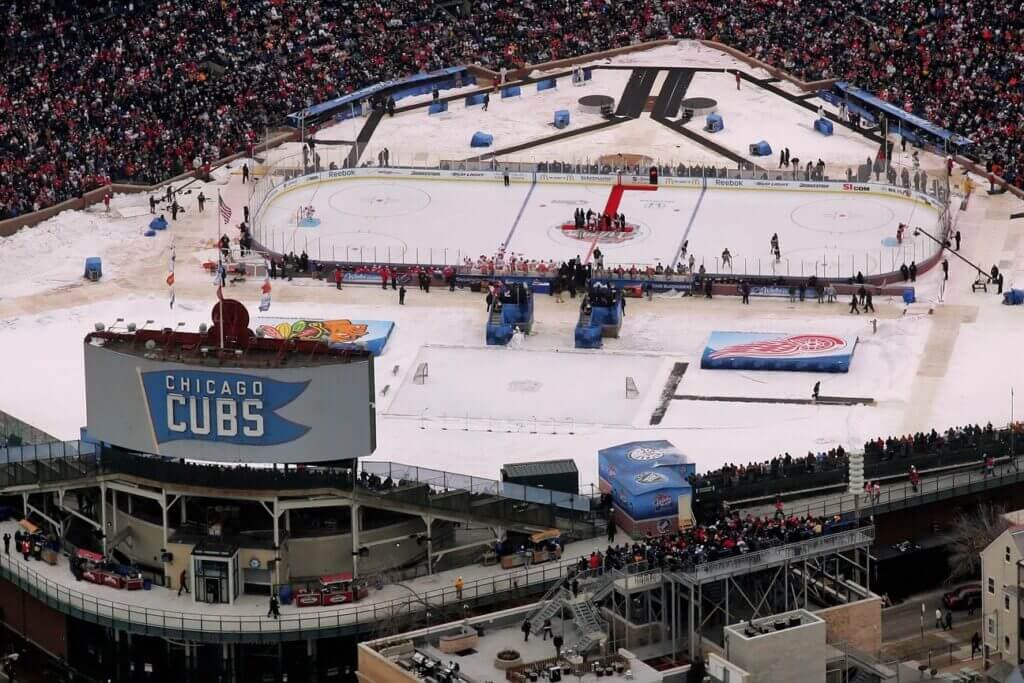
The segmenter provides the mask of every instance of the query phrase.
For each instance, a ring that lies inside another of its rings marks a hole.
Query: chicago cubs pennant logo
[[[286,382],[248,374],[195,371],[154,371],[141,374],[156,443],[184,440],[223,442],[247,446],[270,446],[294,441],[308,432],[310,428],[282,417],[276,412],[300,396],[309,385],[309,381]]]

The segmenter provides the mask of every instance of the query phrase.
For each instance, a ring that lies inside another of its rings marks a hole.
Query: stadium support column
[[[106,483],[100,482],[100,521],[101,525],[100,534],[102,552],[105,558],[107,557],[108,547],[107,537],[106,506]],[[166,547],[166,538],[165,545]]]
[[[307,645],[307,652],[308,674],[310,683],[317,683],[319,679],[318,674],[317,651],[317,641],[311,638],[306,641]]]
[[[352,574],[354,578],[359,578],[359,573],[358,568],[360,541],[360,531],[361,523],[360,504],[353,502],[350,509],[350,521],[352,541]]]
[[[432,534],[432,516],[428,515],[422,517],[425,524],[426,532],[427,559],[428,575],[433,575],[433,557]]]

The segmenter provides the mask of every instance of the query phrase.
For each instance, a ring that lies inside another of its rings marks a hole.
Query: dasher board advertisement
[[[375,448],[375,409],[373,403],[373,360],[361,359],[352,362],[289,368],[217,367],[152,360],[86,343],[85,356],[88,434],[97,440],[132,450],[169,457],[222,462],[257,463],[297,463],[356,458],[371,454]]]

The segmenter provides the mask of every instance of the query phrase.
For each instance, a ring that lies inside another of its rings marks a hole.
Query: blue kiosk
[[[581,303],[580,314],[575,331],[575,348],[597,349],[603,346],[603,337],[618,338],[624,315],[624,302],[622,290],[599,281],[591,284]]]
[[[489,308],[486,329],[486,345],[507,345],[517,329],[528,335],[532,332],[532,327],[534,320],[534,302],[533,293],[525,284],[515,283],[506,288],[496,295]]]

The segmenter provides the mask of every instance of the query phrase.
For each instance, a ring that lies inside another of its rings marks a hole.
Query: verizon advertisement
[[[260,368],[218,368],[150,360],[86,343],[85,350],[87,429],[93,438],[128,449],[175,458],[240,463],[304,463],[363,457],[375,450],[375,423],[373,363],[371,358],[340,364],[270,369]]]

